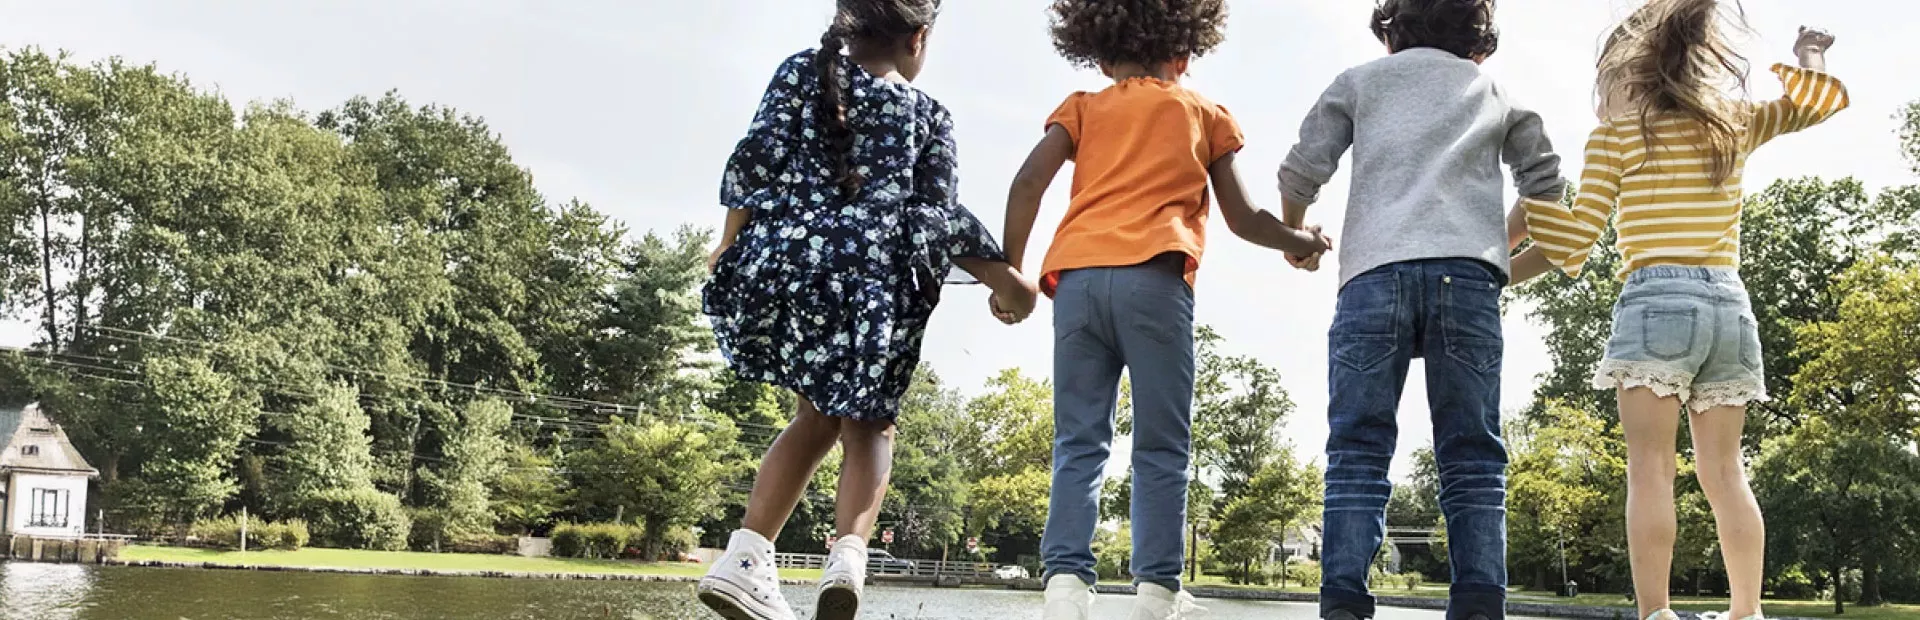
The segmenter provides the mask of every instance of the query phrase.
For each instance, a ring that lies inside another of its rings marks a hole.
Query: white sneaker
[[[757,533],[743,529],[733,533],[726,552],[715,562],[696,588],[699,600],[727,620],[797,620],[781,592],[772,543]]]
[[[1707,612],[1700,615],[1700,620],[1732,620],[1733,618],[1731,611],[1726,612]],[[1746,617],[1740,620],[1765,620],[1761,614],[1756,614]]]
[[[841,538],[833,545],[823,571],[816,608],[815,620],[852,620],[857,617],[860,598],[864,586],[868,556],[866,541],[856,536],[850,535]]]
[[[1093,589],[1077,576],[1062,574],[1049,578],[1046,583],[1043,620],[1089,620],[1095,597]]]
[[[1184,590],[1174,592],[1160,585],[1149,583],[1141,583],[1136,586],[1136,603],[1131,620],[1182,620],[1194,617],[1206,610],[1195,603],[1193,595]]]
[[[1646,620],[1680,620],[1679,616],[1670,609],[1660,609],[1647,616]]]

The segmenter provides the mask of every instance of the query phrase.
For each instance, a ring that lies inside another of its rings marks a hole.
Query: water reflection
[[[0,563],[0,609],[9,620],[74,620],[82,617],[81,612],[95,579],[94,570],[78,565],[19,563]]]
[[[394,620],[436,619],[506,620],[619,618],[645,620],[715,620],[692,600],[690,585],[620,582],[373,576],[271,572],[96,567],[0,562],[0,616],[10,620],[301,620],[313,619]],[[1041,595],[1032,592],[876,588],[869,590],[864,620],[1024,620],[1038,616]],[[1314,604],[1262,603],[1207,600],[1205,620],[1313,620],[1317,614]],[[1130,602],[1123,597],[1102,597],[1094,617],[1126,618]],[[1428,611],[1382,610],[1381,620],[1438,620],[1443,614]],[[789,588],[787,595],[804,610],[813,600],[811,588]]]

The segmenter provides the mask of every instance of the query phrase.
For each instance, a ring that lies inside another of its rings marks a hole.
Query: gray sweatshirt
[[[1352,188],[1339,246],[1340,284],[1383,265],[1413,260],[1447,258],[1479,259],[1510,274],[1501,163],[1509,165],[1521,196],[1560,196],[1566,183],[1560,173],[1560,159],[1554,152],[1538,114],[1519,107],[1473,62],[1434,48],[1414,48],[1353,68],[1341,74],[1323,94],[1302,124],[1300,139],[1279,170],[1282,195],[1301,204],[1313,204],[1350,146],[1353,152]]]

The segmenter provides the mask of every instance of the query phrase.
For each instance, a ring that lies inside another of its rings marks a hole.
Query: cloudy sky
[[[0,46],[65,49],[84,59],[118,56],[181,73],[237,102],[289,98],[307,111],[332,107],[351,97],[397,90],[416,103],[441,103],[486,118],[551,199],[584,199],[638,231],[719,225],[723,214],[715,203],[720,167],[746,125],[770,72],[783,57],[815,44],[833,9],[827,0],[326,0],[0,0]],[[1920,4],[1895,0],[1746,0],[1753,33],[1743,46],[1757,68],[1754,97],[1779,95],[1763,68],[1788,60],[1796,25],[1821,25],[1838,34],[1830,68],[1851,85],[1855,108],[1810,133],[1778,141],[1753,159],[1747,177],[1754,188],[1781,177],[1854,175],[1874,188],[1915,181],[1897,152],[1892,115],[1903,102],[1920,99],[1920,57],[1911,47]],[[1054,106],[1072,90],[1102,88],[1100,75],[1071,68],[1050,50],[1043,0],[957,0],[946,4],[920,86],[952,107],[957,117],[965,200],[997,231],[1009,181]],[[1310,103],[1339,71],[1382,54],[1364,26],[1373,3],[1362,0],[1239,0],[1233,3],[1227,43],[1195,64],[1189,85],[1234,111],[1249,138],[1239,163],[1263,205],[1278,208],[1278,194],[1270,182]],[[1226,335],[1228,353],[1253,355],[1278,368],[1300,409],[1289,424],[1294,443],[1314,455],[1325,441],[1325,338],[1335,295],[1333,267],[1311,275],[1289,270],[1279,256],[1235,240],[1217,221],[1197,287],[1198,318]],[[1501,52],[1484,67],[1525,103],[1540,111],[1562,152],[1577,153],[1593,124],[1591,70],[1598,42],[1634,0],[1505,0],[1500,6]],[[925,358],[953,383],[973,392],[998,369],[1015,366],[1040,377],[1051,372],[1050,323],[1045,304],[1030,322],[1009,329],[988,318],[978,288],[952,291],[928,338]],[[1548,360],[1537,329],[1519,307],[1508,317],[1504,409],[1521,408]],[[1429,423],[1417,364],[1403,406],[1402,453],[1428,443]],[[1338,237],[1347,180],[1337,177],[1311,218]],[[1064,172],[1043,212],[1030,256],[1036,261],[1066,202]],[[31,338],[18,323],[0,325],[0,345],[23,345]]]

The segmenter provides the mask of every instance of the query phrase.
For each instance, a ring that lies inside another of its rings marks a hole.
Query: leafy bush
[[[305,546],[309,538],[306,522],[297,519],[285,522],[271,522],[250,516],[245,521],[245,535],[248,549],[296,550]],[[204,545],[228,549],[239,549],[243,522],[238,515],[203,520],[193,523],[189,529],[189,535]]]
[[[638,526],[614,523],[579,524],[563,523],[555,527],[551,535],[554,555],[559,557],[613,559],[626,554],[630,542],[643,539],[644,529]],[[685,537],[691,539],[690,531]]]
[[[550,533],[550,538],[552,543],[551,554],[557,557],[574,558],[585,557],[585,551],[586,546],[584,526],[573,523],[562,523],[555,526]]]
[[[1297,562],[1286,565],[1281,578],[1274,583],[1282,586],[1319,587],[1322,578],[1320,566],[1316,563]]]
[[[265,544],[270,548],[282,550],[297,550],[305,547],[310,542],[310,531],[306,521],[299,519],[292,519],[274,524],[281,529],[279,529],[277,538],[265,540]]]
[[[333,489],[315,493],[301,502],[297,511],[309,522],[316,544],[324,547],[396,551],[406,549],[411,520],[397,497],[371,488],[358,489]]]

